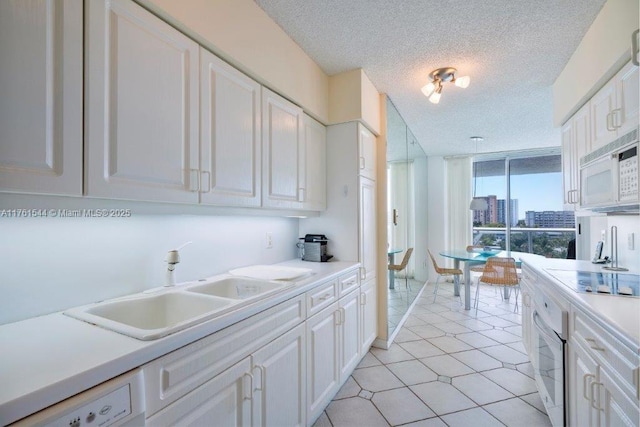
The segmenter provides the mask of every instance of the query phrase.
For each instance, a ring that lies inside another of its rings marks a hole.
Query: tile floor
[[[372,348],[316,422],[314,426],[394,426],[401,425],[421,427],[454,426],[551,426],[537,392],[530,363],[521,342],[520,315],[513,313],[513,301],[502,301],[496,290],[485,285],[481,286],[479,310],[464,311],[458,298],[453,296],[451,284],[441,284],[436,303],[433,302],[433,285],[428,284],[389,350]],[[472,286],[472,305],[475,290]]]

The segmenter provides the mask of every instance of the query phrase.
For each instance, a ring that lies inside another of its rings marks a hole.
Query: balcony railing
[[[510,250],[514,251],[532,253],[552,258],[566,258],[568,245],[570,240],[575,239],[575,228],[528,228],[512,227],[510,230]],[[473,241],[475,245],[480,245],[489,246],[506,250],[506,227],[473,227]]]

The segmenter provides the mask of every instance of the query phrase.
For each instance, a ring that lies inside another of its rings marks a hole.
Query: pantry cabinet
[[[304,121],[302,109],[275,93],[263,87],[262,92],[262,121],[263,131],[262,135],[263,153],[263,206],[275,208],[301,208],[303,204],[303,183],[305,175],[303,168],[305,163],[303,147],[304,141]]]
[[[200,177],[198,156],[199,134],[199,46],[192,40],[131,1],[121,0],[87,2],[86,41],[86,71],[89,77],[85,83],[86,133],[85,194],[94,197],[191,203],[197,203]]]
[[[261,206],[261,86],[205,49],[200,48],[200,178],[202,183],[200,190],[200,203],[233,206]]]
[[[81,196],[82,192],[82,170],[83,107],[82,94],[83,66],[83,3],[75,0],[26,2],[21,0],[2,0],[0,4],[0,26],[2,33],[0,45],[0,97],[2,104],[0,115],[0,191]]]

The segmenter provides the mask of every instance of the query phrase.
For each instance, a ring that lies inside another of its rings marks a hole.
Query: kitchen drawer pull
[[[595,381],[591,383],[590,388],[590,393],[591,397],[590,402],[591,407],[597,410],[601,410],[604,409],[596,405],[595,400],[594,392],[595,386],[603,385],[601,384],[603,383]],[[599,393],[598,396],[598,404],[600,399],[599,398]]]
[[[253,375],[250,373],[245,373],[243,377],[243,400],[252,400],[253,394]],[[245,382],[248,377],[249,382],[249,386],[247,387],[245,386]],[[247,389],[249,392],[247,397],[246,393]]]
[[[367,303],[367,294],[365,293],[361,293],[361,305],[366,305]]]
[[[317,299],[321,300],[319,301],[324,301],[330,298],[332,295],[331,293],[327,293]]]
[[[306,196],[306,189],[301,187],[301,188],[298,189],[298,201],[301,202],[305,202]]]
[[[622,127],[622,110],[619,108],[612,110],[611,115],[612,113],[612,124],[615,129]]]
[[[587,391],[588,387],[587,384],[588,378],[592,377],[593,378],[595,379],[595,375],[591,374],[585,374],[583,377],[583,396],[586,400],[591,401],[592,399],[591,397],[587,396]]]
[[[602,347],[598,346],[597,342],[595,339],[591,338],[585,338],[585,342],[586,341],[591,344],[588,346],[592,349],[603,352],[607,350],[606,349]]]
[[[341,324],[344,324],[346,321],[346,310],[343,308],[342,308],[339,309],[341,318]]]
[[[365,158],[362,156],[361,155],[359,159],[360,161],[360,170],[365,169]]]

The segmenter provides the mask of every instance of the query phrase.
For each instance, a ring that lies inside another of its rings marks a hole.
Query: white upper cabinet
[[[562,160],[563,182],[563,206],[565,210],[575,210],[579,205],[579,201],[580,193],[579,189],[580,183],[579,178],[580,158],[585,155],[590,144],[590,104],[588,103],[571,117],[562,128],[561,132],[562,138]]]
[[[261,206],[261,182],[260,85],[201,47],[200,56],[201,67],[200,74],[201,85],[200,106],[200,137],[201,203],[234,206]]]
[[[304,209],[320,211],[326,209],[326,127],[306,115],[304,115],[304,136],[303,140],[304,156],[304,164],[302,168],[305,172],[305,178],[302,184],[303,191],[302,196]]]
[[[593,96],[590,102],[590,107],[591,111],[590,115],[591,127],[591,144],[588,151],[591,152],[607,144],[616,138],[616,130],[613,124],[613,117],[612,113],[615,108],[616,102],[616,96],[615,79],[612,79]]]
[[[199,46],[193,41],[133,2],[122,0],[94,0],[86,3],[88,10],[86,25],[86,71],[90,77],[86,81],[85,101],[86,113],[86,195],[97,197],[176,202],[197,203],[200,177],[198,166],[199,120]]]
[[[629,62],[609,81],[594,95],[590,102],[591,106],[591,145],[588,152],[593,151],[624,135],[638,126],[640,88],[638,67]]]
[[[304,155],[302,147],[304,135],[303,128],[303,110],[282,97],[263,87],[262,89],[263,159],[263,206],[274,208],[303,208],[303,191],[301,191],[305,173],[301,166],[304,165]]]
[[[0,124],[0,191],[77,195],[82,195],[82,91],[83,69],[82,57],[83,37],[83,2],[72,0],[45,1],[1,0],[0,5]]]
[[[618,108],[614,116],[614,124],[617,128],[619,137],[638,127],[640,112],[640,82],[639,67],[628,62],[617,75],[617,100]]]
[[[358,124],[359,134],[359,175],[375,180],[376,178],[376,158],[375,154],[376,150],[376,137],[367,129],[362,124]]]

